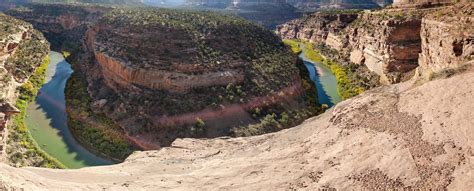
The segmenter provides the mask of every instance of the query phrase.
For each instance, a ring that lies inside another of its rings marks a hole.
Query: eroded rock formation
[[[461,66],[474,60],[474,13],[474,8],[473,4],[460,4],[439,11],[431,14],[424,18],[423,18],[421,30],[422,47],[422,53],[420,54],[419,61],[420,66],[419,71],[424,74],[437,73],[448,68],[456,68]]]
[[[322,44],[333,49],[346,56],[352,63],[365,65],[372,71],[380,75],[382,83],[395,83],[407,78],[410,72],[418,66],[418,56],[421,51],[421,37],[420,35],[422,16],[432,10],[407,9],[405,10],[391,9],[386,9],[378,11],[367,11],[356,13],[316,13],[300,19],[298,19],[277,27],[277,32],[282,38],[299,39],[318,44]]]

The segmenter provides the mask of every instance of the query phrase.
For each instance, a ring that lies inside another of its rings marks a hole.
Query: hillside
[[[26,21],[32,24],[37,29],[41,31],[52,45],[53,49],[59,50],[60,49],[66,49],[69,51],[73,51],[79,49],[81,45],[81,41],[84,37],[87,27],[95,23],[104,14],[112,9],[112,8],[104,6],[94,5],[61,4],[46,4],[35,3],[31,4],[28,4],[20,8],[11,9],[5,12],[9,15]]]
[[[176,137],[192,137],[245,136],[277,131],[299,122],[306,117],[314,114],[319,110],[319,106],[315,104],[314,87],[306,85],[308,80],[300,63],[279,38],[267,30],[242,19],[231,16],[208,12],[148,8],[144,9],[119,9],[109,12],[96,24],[88,30],[86,37],[86,55],[81,56],[81,65],[76,68],[89,82],[90,103],[94,112],[103,114],[123,128],[127,138],[144,149],[149,149],[169,145]],[[69,92],[72,97],[77,93]]]
[[[36,148],[27,133],[23,123],[24,111],[27,103],[33,100],[34,96],[38,90],[38,86],[43,79],[42,75],[48,62],[49,44],[41,33],[33,28],[31,24],[0,13],[0,162],[8,162],[13,165],[20,164],[42,166],[46,167],[49,160],[45,155]],[[28,163],[22,159],[27,156],[31,159]],[[20,124],[15,122],[20,120]]]

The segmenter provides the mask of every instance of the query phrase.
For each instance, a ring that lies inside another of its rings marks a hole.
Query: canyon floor
[[[78,170],[59,170],[35,168],[15,168],[0,164],[0,189],[15,189],[37,190],[41,189],[60,190],[82,189],[133,190],[161,189],[202,190],[230,189],[251,190],[278,190],[299,189],[314,190],[318,188],[355,189],[394,189],[399,188],[468,190],[474,188],[474,120],[474,69],[471,67],[464,71],[446,78],[435,79],[424,83],[414,80],[399,84],[373,89],[358,96],[340,103],[320,116],[309,119],[299,126],[274,133],[259,136],[242,138],[192,139],[177,139],[171,147],[155,151],[134,153],[124,163],[112,166],[85,168]]]

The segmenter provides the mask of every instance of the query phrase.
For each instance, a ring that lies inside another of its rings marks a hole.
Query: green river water
[[[111,161],[104,159],[93,154],[80,145],[73,137],[67,125],[67,114],[65,111],[65,99],[64,92],[66,83],[73,71],[69,63],[65,61],[64,57],[60,53],[51,51],[50,56],[50,63],[47,70],[46,82],[41,88],[34,102],[30,103],[27,111],[26,124],[33,138],[42,150],[58,160],[68,168],[79,168],[87,166],[107,165],[112,163]]]
[[[337,90],[337,81],[335,76],[327,66],[318,62],[313,61],[305,57],[304,50],[305,52],[305,47],[301,50],[303,51],[299,56],[303,61],[305,65],[309,72],[310,77],[315,84],[317,89],[318,99],[320,104],[326,104],[330,107],[343,100],[342,99]]]

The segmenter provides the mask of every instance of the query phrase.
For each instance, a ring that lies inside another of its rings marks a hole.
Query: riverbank
[[[361,82],[362,77],[358,76],[357,71],[357,66],[348,64],[344,65],[340,64],[322,53],[322,51],[325,51],[327,55],[333,54],[328,49],[324,47],[316,48],[314,44],[307,42],[298,41],[298,40],[286,39],[282,41],[287,45],[290,46],[293,52],[298,54],[303,51],[306,58],[314,62],[317,62],[322,64],[329,68],[336,77],[337,85],[337,90],[339,94],[344,100],[355,96],[360,94],[371,87],[372,85],[366,85],[365,86],[366,82]]]
[[[33,139],[25,123],[26,113],[28,106],[28,104],[34,100],[40,88],[45,81],[46,77],[46,70],[50,62],[49,56],[47,54],[44,58],[42,63],[29,78],[28,81],[18,88],[19,96],[16,102],[15,106],[19,109],[20,113],[16,115],[12,118],[9,130],[9,135],[8,144],[9,148],[7,151],[9,161],[12,166],[32,166],[50,168],[65,168],[65,166],[42,150],[39,147]]]

